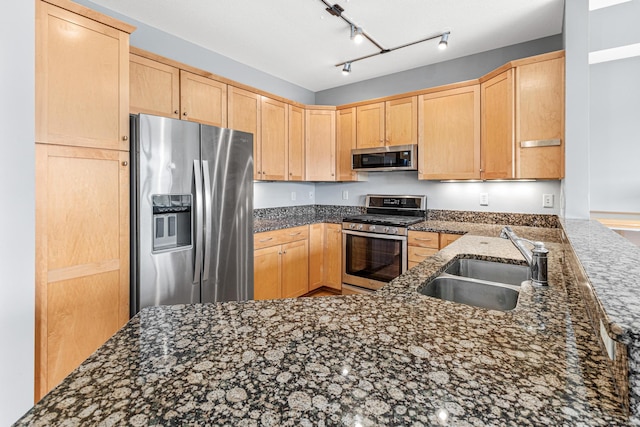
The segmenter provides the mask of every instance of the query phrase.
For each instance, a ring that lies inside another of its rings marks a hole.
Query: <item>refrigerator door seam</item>
[[[201,166],[199,160],[194,160],[193,163],[195,187],[196,211],[195,242],[195,250],[194,265],[193,282],[194,284],[200,282],[201,265],[202,255],[202,237],[203,217],[202,212],[203,208],[202,197],[202,183]]]
[[[212,195],[209,168],[209,162],[205,159],[202,163],[202,168],[204,176],[204,189],[205,205],[204,203],[205,219],[204,225],[205,233],[205,244],[203,249],[204,263],[203,281],[209,279],[210,267],[210,252],[212,248],[212,229],[213,225],[212,220]]]

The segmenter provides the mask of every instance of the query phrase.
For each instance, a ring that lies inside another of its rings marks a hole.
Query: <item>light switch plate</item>
[[[348,190],[343,190],[342,193],[342,199],[344,200],[348,200]]]
[[[488,193],[480,193],[480,205],[483,206],[488,206],[489,204],[489,197]]]

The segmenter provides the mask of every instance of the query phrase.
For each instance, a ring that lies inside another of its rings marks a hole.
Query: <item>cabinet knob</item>
[[[126,135],[122,137],[123,142],[124,141],[127,141],[128,139],[128,135],[127,137]]]
[[[123,161],[122,164],[122,166],[126,166],[124,167],[128,166],[128,162],[127,161]]]
[[[334,176],[336,175],[333,173],[331,173],[332,178]]]
[[[293,175],[292,172],[289,172],[289,176],[292,176]]]
[[[174,113],[175,114],[179,114],[179,110],[175,110]]]
[[[187,116],[187,112],[184,112],[183,115],[184,116],[186,117]]]

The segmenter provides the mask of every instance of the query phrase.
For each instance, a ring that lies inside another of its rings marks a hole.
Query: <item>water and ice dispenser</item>
[[[153,217],[153,251],[157,251],[175,249],[191,245],[192,233],[192,217],[191,213],[192,201],[192,195],[158,194],[152,195]]]

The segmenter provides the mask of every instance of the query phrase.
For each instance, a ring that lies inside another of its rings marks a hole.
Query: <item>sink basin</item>
[[[530,271],[529,266],[509,264],[473,259],[458,259],[444,271],[446,273],[458,276],[493,282],[508,284],[519,286],[522,282],[530,279]]]
[[[468,278],[451,276],[446,274],[437,277],[427,284],[420,292],[424,295],[450,301],[493,310],[508,311],[515,308],[518,301],[519,291],[517,286],[505,284],[485,282],[478,280]]]

